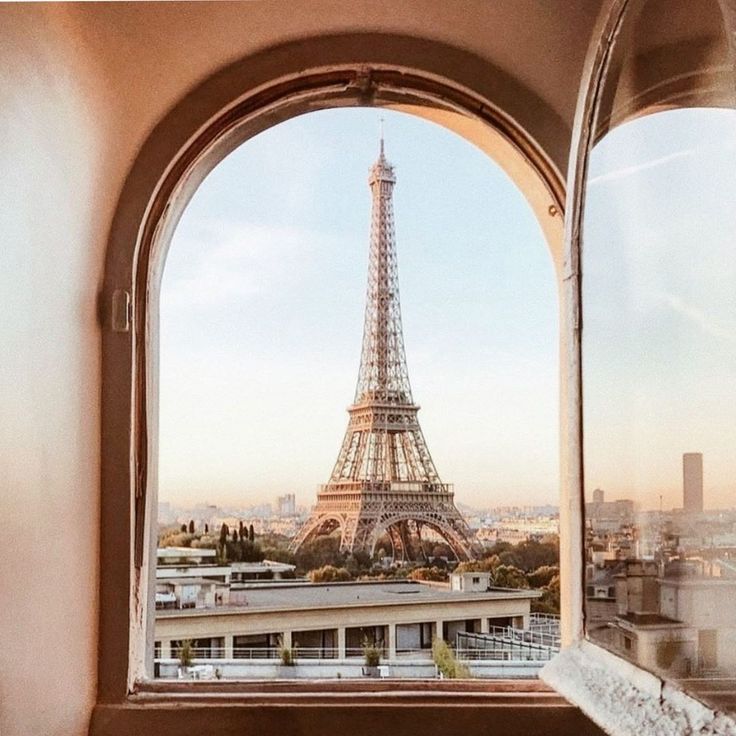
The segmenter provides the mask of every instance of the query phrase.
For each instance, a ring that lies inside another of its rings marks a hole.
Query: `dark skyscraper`
[[[683,507],[685,512],[692,513],[702,513],[703,509],[703,457],[702,453],[685,453],[683,456]]]

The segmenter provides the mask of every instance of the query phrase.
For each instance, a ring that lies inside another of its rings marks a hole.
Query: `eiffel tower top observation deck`
[[[320,488],[317,504],[291,546],[295,550],[308,539],[340,530],[342,551],[363,550],[373,554],[378,540],[387,535],[391,542],[394,559],[417,559],[422,557],[421,529],[427,526],[445,540],[459,559],[473,557],[468,526],[454,505],[452,489],[439,478],[417,419],[419,406],[414,403],[409,380],[402,331],[393,207],[394,170],[385,157],[384,142],[381,135],[379,158],[370,170],[369,183],[372,193],[372,212],[367,294],[361,360],[354,402],[349,409],[349,424],[329,482]]]

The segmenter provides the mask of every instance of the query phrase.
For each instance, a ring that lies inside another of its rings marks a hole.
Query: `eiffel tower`
[[[381,135],[379,158],[370,171],[369,182],[372,193],[372,215],[367,297],[360,368],[354,402],[349,409],[349,424],[335,465],[328,483],[320,487],[316,506],[291,545],[293,552],[309,540],[340,530],[340,550],[344,552],[364,551],[373,556],[378,541],[385,536],[389,537],[394,561],[414,561],[424,557],[421,541],[422,528],[427,527],[446,542],[460,561],[474,557],[469,527],[454,504],[452,486],[441,481],[428,449],[417,418],[419,407],[413,401],[407,369],[401,320],[392,195],[396,177],[384,154],[384,141]]]

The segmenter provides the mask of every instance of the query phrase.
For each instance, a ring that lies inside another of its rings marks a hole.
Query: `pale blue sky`
[[[313,504],[317,485],[328,479],[345,431],[359,364],[369,238],[370,198],[367,174],[378,153],[378,117],[385,117],[387,158],[396,166],[395,208],[402,309],[409,373],[425,436],[442,478],[454,484],[458,501],[478,506],[556,502],[558,493],[558,309],[552,262],[537,222],[519,191],[490,159],[470,144],[442,128],[404,114],[363,109],[318,112],[290,120],[250,140],[221,163],[199,188],[178,226],[166,265],[161,296],[161,393],[160,498],[176,502],[258,503],[285,492],[296,492],[299,504]]]
[[[586,481],[589,494],[598,485],[615,497],[636,498],[644,508],[658,508],[661,493],[665,509],[682,506],[682,452],[703,452],[705,507],[736,507],[736,305],[736,110],[672,110],[636,120],[613,131],[601,141],[591,158],[584,236],[583,281]]]

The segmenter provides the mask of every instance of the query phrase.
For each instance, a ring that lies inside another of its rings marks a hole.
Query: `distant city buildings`
[[[632,501],[606,502],[602,489],[594,489],[592,502],[587,504],[586,625],[591,638],[645,668],[677,677],[733,677],[736,673],[736,509],[703,511],[703,453],[685,453],[682,460],[683,476],[683,507],[667,511],[644,510],[634,515]]]
[[[590,527],[597,531],[614,531],[625,525],[631,524],[634,519],[634,501],[626,499],[611,501],[605,501],[604,491],[598,487],[593,493],[593,501],[585,504],[586,519]]]
[[[296,498],[294,493],[288,493],[277,497],[276,508],[277,515],[284,517],[292,516],[296,516]]]
[[[703,512],[704,508],[703,501],[703,457],[702,453],[685,453],[683,456],[683,508],[685,512],[698,514]]]

